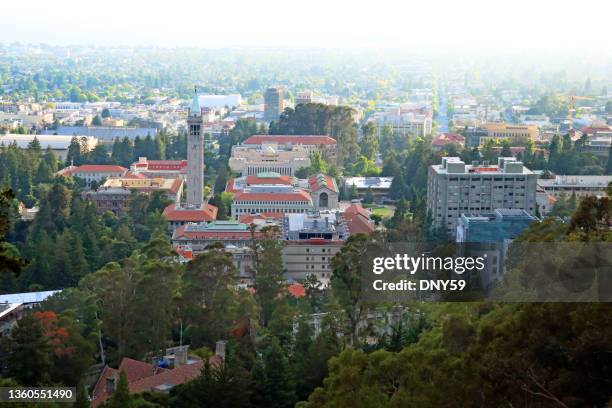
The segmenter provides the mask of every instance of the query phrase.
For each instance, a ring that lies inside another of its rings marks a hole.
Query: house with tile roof
[[[137,394],[145,392],[162,392],[167,393],[173,387],[196,379],[200,374],[204,365],[204,360],[187,358],[188,345],[167,350],[174,354],[168,355],[163,358],[171,357],[174,362],[174,368],[164,367],[168,363],[163,359],[157,360],[158,364],[152,364],[125,357],[121,360],[119,367],[115,369],[107,365],[103,369],[94,387],[91,398],[91,404],[94,408],[99,406],[109,399],[115,391],[121,371],[125,373],[130,394]],[[212,366],[221,365],[225,356],[224,349],[224,342],[218,342],[217,351],[208,361]],[[183,357],[179,363],[179,354],[177,350],[183,351]]]

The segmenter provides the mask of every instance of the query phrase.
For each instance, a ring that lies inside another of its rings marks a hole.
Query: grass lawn
[[[375,214],[379,215],[383,218],[385,219],[390,218],[392,217],[394,212],[392,208],[386,207],[376,207],[378,208],[374,208],[371,210],[373,214]]]

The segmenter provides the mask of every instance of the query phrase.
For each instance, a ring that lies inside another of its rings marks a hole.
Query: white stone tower
[[[192,207],[201,208],[203,203],[204,152],[202,130],[203,120],[197,89],[194,89],[194,94],[189,111],[187,122],[188,127],[187,146],[187,158],[188,162],[187,173],[187,206]]]

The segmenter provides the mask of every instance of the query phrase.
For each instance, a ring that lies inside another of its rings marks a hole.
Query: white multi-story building
[[[536,175],[513,157],[499,157],[497,165],[477,164],[467,165],[457,157],[443,157],[441,165],[431,165],[428,172],[427,201],[427,208],[432,218],[432,227],[444,229],[450,235],[455,235],[458,218],[464,213],[475,215],[490,213],[496,209],[500,208],[525,210],[530,214],[534,215],[536,210]]]
[[[417,114],[413,112],[402,113],[400,106],[383,112],[377,112],[368,120],[376,122],[379,129],[380,129],[390,124],[394,132],[404,135],[426,136],[432,133],[432,120],[429,115],[421,114]]]

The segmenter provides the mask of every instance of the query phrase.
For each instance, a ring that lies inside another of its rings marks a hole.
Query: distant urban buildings
[[[486,136],[481,137],[480,144],[484,144],[487,139],[507,139],[511,145],[522,144],[529,140],[530,141],[535,142],[538,138],[539,133],[537,125],[518,125],[503,123],[488,123],[483,126],[486,131]]]
[[[264,121],[273,121],[278,120],[284,108],[284,91],[282,87],[271,87],[266,90],[264,96]]]
[[[382,112],[376,112],[370,117],[369,121],[374,121],[377,125],[379,129],[381,129],[388,125],[392,128],[393,132],[403,135],[410,135],[423,137],[431,134],[432,130],[432,119],[428,112],[423,114],[412,112],[414,111],[403,112],[401,107],[394,107]]]
[[[11,144],[15,143],[20,149],[27,149],[30,144],[36,139],[37,139],[40,145],[43,150],[49,146],[59,160],[66,160],[68,149],[72,140],[73,136],[43,135],[6,134],[4,135],[0,135],[0,147],[3,146],[7,147]],[[90,136],[77,136],[78,141],[79,141],[85,150],[93,150],[98,143],[98,139]]]
[[[200,105],[204,108],[211,108],[238,107],[242,102],[242,98],[240,94],[231,94],[227,95],[199,95],[199,101]]]

